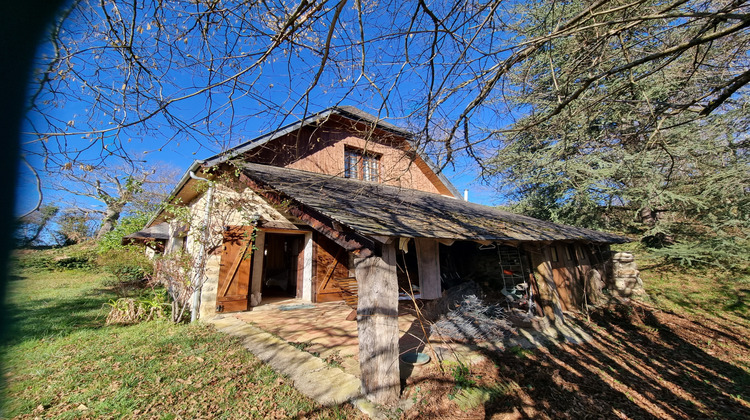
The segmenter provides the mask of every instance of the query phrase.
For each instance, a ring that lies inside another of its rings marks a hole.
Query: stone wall
[[[186,240],[185,249],[196,260],[199,258],[203,234],[203,227],[207,225],[209,236],[205,268],[205,278],[201,290],[201,299],[199,313],[199,317],[204,319],[215,315],[217,291],[222,249],[222,226],[241,226],[250,225],[252,216],[259,216],[262,221],[280,224],[288,224],[290,229],[296,227],[276,209],[267,203],[258,195],[248,188],[238,191],[220,184],[215,187],[212,201],[210,221],[206,224],[205,215],[205,207],[208,193],[204,193],[186,206],[190,209],[191,220],[190,227]]]

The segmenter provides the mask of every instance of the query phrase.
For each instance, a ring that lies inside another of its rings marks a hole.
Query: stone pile
[[[613,295],[625,298],[635,295],[645,294],[643,283],[639,275],[639,271],[633,254],[626,252],[618,252],[613,255],[610,265],[610,272],[608,288]]]

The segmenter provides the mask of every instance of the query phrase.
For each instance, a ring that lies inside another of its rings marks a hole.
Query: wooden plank
[[[550,264],[552,279],[563,310],[571,311],[575,311],[579,306],[577,297],[576,278],[574,270],[567,261],[565,249],[558,244],[551,244],[547,249]],[[554,261],[553,255],[557,254],[557,261]]]
[[[533,247],[525,248],[531,258],[537,283],[540,304],[544,313],[550,320],[554,320],[558,315],[562,315],[562,309],[553,276],[553,271],[551,257],[548,246]]]
[[[356,277],[351,277],[344,279],[339,279],[335,280],[337,286],[341,291],[342,296],[345,303],[352,308],[356,309],[358,305],[358,286],[357,282]]]
[[[363,393],[370,400],[378,404],[389,404],[398,401],[400,390],[398,339],[398,285],[396,269],[396,253],[394,244],[385,244],[382,248],[382,256],[373,255],[368,258],[355,258],[355,270],[358,286],[358,296],[357,317],[359,341],[359,358]]]
[[[304,235],[297,235],[293,241],[296,254],[297,252],[296,273],[296,298],[302,298],[303,294],[304,276],[304,257],[305,239]]]
[[[336,255],[332,264],[329,264],[327,271],[321,280],[318,281],[319,285],[315,293],[321,293],[326,287],[330,281],[331,277],[339,263],[339,259],[342,249],[339,249],[336,254]]]
[[[415,238],[418,266],[420,290],[421,299],[429,300],[440,298],[442,295],[439,252],[439,244],[435,239],[421,238]]]
[[[256,250],[253,255],[251,278],[251,295],[254,299],[251,298],[251,306],[258,306],[262,301],[262,296],[261,294],[262,288],[264,261],[265,239],[265,231],[262,230],[257,231],[254,245]]]
[[[233,265],[225,277],[229,281],[225,281],[225,286],[219,295],[224,296],[226,295],[229,288],[232,284],[232,280],[236,275],[238,269],[244,258],[245,254],[250,244],[249,240],[240,250],[236,256],[235,256]]]
[[[529,267],[528,278],[528,282],[531,288],[533,295],[533,300],[535,308],[535,314],[539,316],[545,316],[544,306],[540,294],[540,289],[539,282],[535,274],[534,264],[531,256],[533,252],[532,248],[523,245],[519,245],[519,249],[521,256],[521,258],[525,260],[524,264]]]

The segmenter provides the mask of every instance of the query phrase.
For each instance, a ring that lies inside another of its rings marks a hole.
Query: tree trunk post
[[[398,342],[398,287],[396,269],[396,256],[394,243],[389,243],[382,246],[382,256],[375,255],[365,258],[356,258],[354,262],[358,288],[357,321],[358,325],[360,369],[363,394],[371,401],[380,404],[391,404],[398,400],[400,392],[399,355]]]

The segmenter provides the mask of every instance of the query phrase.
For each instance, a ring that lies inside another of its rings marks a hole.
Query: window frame
[[[344,152],[344,178],[363,180],[363,181],[379,183],[381,179],[380,172],[380,160],[382,155],[356,148],[346,146]]]

